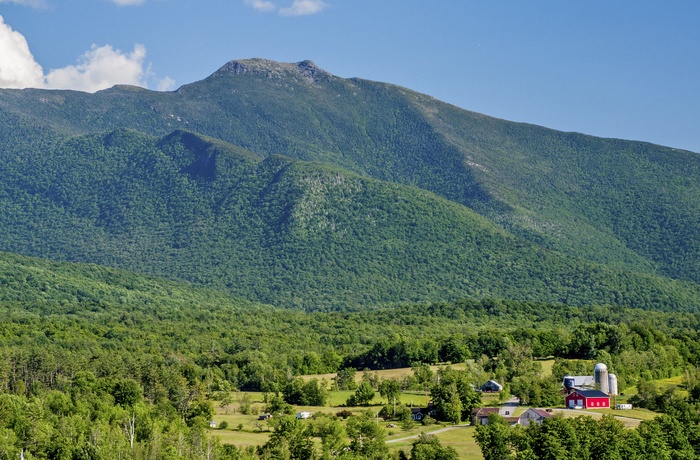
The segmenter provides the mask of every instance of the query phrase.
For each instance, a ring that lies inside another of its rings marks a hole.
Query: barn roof
[[[537,414],[538,416],[546,418],[551,418],[554,416],[553,415],[545,410],[541,409],[533,408],[531,408],[527,410],[530,411],[531,411]]]
[[[476,408],[472,410],[472,416],[479,417],[483,416],[487,416],[491,413],[498,413],[500,408],[496,407],[483,407],[481,408]]]
[[[609,397],[609,395],[599,390],[575,390],[575,391],[570,394],[572,394],[576,393],[587,398],[604,397]]]

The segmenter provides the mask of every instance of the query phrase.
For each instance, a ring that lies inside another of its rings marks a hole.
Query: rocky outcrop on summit
[[[265,59],[253,58],[255,59],[236,60],[230,61],[213,74],[212,77],[220,77],[230,75],[240,75],[247,74],[264,76],[268,78],[287,78],[291,75],[297,75],[302,77],[311,83],[315,82],[332,80],[333,75],[320,68],[316,64],[309,60],[305,60],[297,63],[283,63]]]

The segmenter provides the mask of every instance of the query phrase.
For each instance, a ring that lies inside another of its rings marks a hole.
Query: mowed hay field
[[[369,371],[372,375],[376,374],[381,379],[395,379],[400,380],[408,376],[412,375],[412,368],[401,368]],[[536,360],[543,367],[540,375],[544,377],[552,375],[552,368],[555,362],[555,359]],[[315,378],[319,380],[324,379],[331,383],[337,373],[329,373],[327,374],[322,374],[304,375],[300,377],[306,381]],[[439,364],[430,366],[431,370],[435,372],[448,366],[454,369],[466,369],[466,364],[462,363],[454,364]],[[355,379],[358,383],[362,381],[363,371],[358,370],[356,374]]]
[[[408,367],[406,368],[387,369],[383,370],[369,371],[372,375],[376,374],[379,379],[395,379],[400,380],[413,374],[412,369]],[[300,376],[305,382],[314,378],[320,380],[324,379],[330,383],[331,383],[336,376],[336,373],[330,373],[326,374],[320,374],[306,375]],[[439,369],[447,367],[449,364],[431,365],[430,367],[433,372],[437,372]],[[355,376],[356,383],[361,383],[363,376],[363,371],[358,370]],[[462,363],[458,363],[449,365],[454,369],[465,369],[466,365]]]
[[[480,449],[473,437],[475,428],[470,426],[456,426],[446,430],[440,429],[427,430],[425,426],[421,431],[426,433],[435,432],[433,434],[438,438],[443,446],[449,446],[455,449],[460,459],[465,460],[480,460],[484,458],[481,453]],[[392,442],[388,442],[389,452],[395,452],[403,449],[407,453],[410,451],[414,438]]]

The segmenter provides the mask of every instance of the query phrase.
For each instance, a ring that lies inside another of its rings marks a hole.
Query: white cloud
[[[146,54],[146,49],[141,45],[136,45],[133,52],[125,54],[109,45],[98,47],[93,45],[92,49],[84,54],[79,60],[78,64],[52,70],[46,75],[46,87],[54,89],[71,89],[92,92],[108,88],[117,84],[126,84],[146,87],[146,79],[147,73],[142,65]]]
[[[244,0],[245,4],[261,12],[267,12],[278,11],[279,14],[283,16],[298,16],[317,14],[329,6],[322,0],[293,0],[293,3],[288,7],[278,8],[274,1],[267,0]]]
[[[259,11],[266,12],[272,11],[276,10],[276,6],[273,2],[265,0],[244,0],[244,3]]]
[[[294,0],[292,5],[289,7],[280,9],[279,14],[285,16],[295,16],[310,15],[318,13],[327,7],[328,5],[321,0]]]
[[[141,4],[145,2],[145,0],[110,0],[117,5],[122,6],[126,6],[137,5]]]
[[[157,89],[159,91],[171,91],[175,89],[175,85],[176,81],[171,78],[166,76],[166,77],[162,79],[158,82]]]
[[[148,81],[155,81],[155,76],[151,70],[150,65],[144,66],[146,51],[143,45],[135,45],[134,50],[127,54],[108,45],[99,47],[95,45],[78,59],[77,64],[57,69],[53,69],[45,75],[43,69],[35,60],[23,35],[4,23],[4,19],[0,14],[0,88],[33,88],[66,89],[93,92],[111,87],[118,84],[126,84],[147,87]],[[175,81],[166,76],[157,82],[158,91],[168,91],[174,89]]]
[[[20,33],[12,30],[10,26],[4,23],[4,19],[0,15],[0,87],[7,88],[16,88],[39,87],[43,86],[43,71],[41,66],[34,60],[25,37]]]
[[[0,0],[0,4],[4,3],[8,3],[20,5],[27,6],[34,8],[43,8],[47,6],[44,0]]]

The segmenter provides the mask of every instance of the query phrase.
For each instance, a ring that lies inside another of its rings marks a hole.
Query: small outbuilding
[[[425,416],[421,408],[411,408],[411,416],[414,421],[418,421],[418,422],[422,421]]]
[[[480,387],[482,388],[480,388],[482,392],[488,392],[492,393],[495,392],[499,392],[503,390],[503,386],[497,382],[493,380],[488,380],[485,384]]]
[[[312,413],[307,411],[300,411],[302,412],[297,412],[296,417],[298,419],[307,419],[311,417]]]
[[[567,408],[571,409],[576,408],[588,409],[599,408],[610,408],[610,396],[599,390],[574,390],[565,398]]]
[[[500,409],[497,407],[489,407],[485,408],[477,408],[473,409],[472,414],[471,425],[488,425],[488,416],[493,413],[498,414]]]

